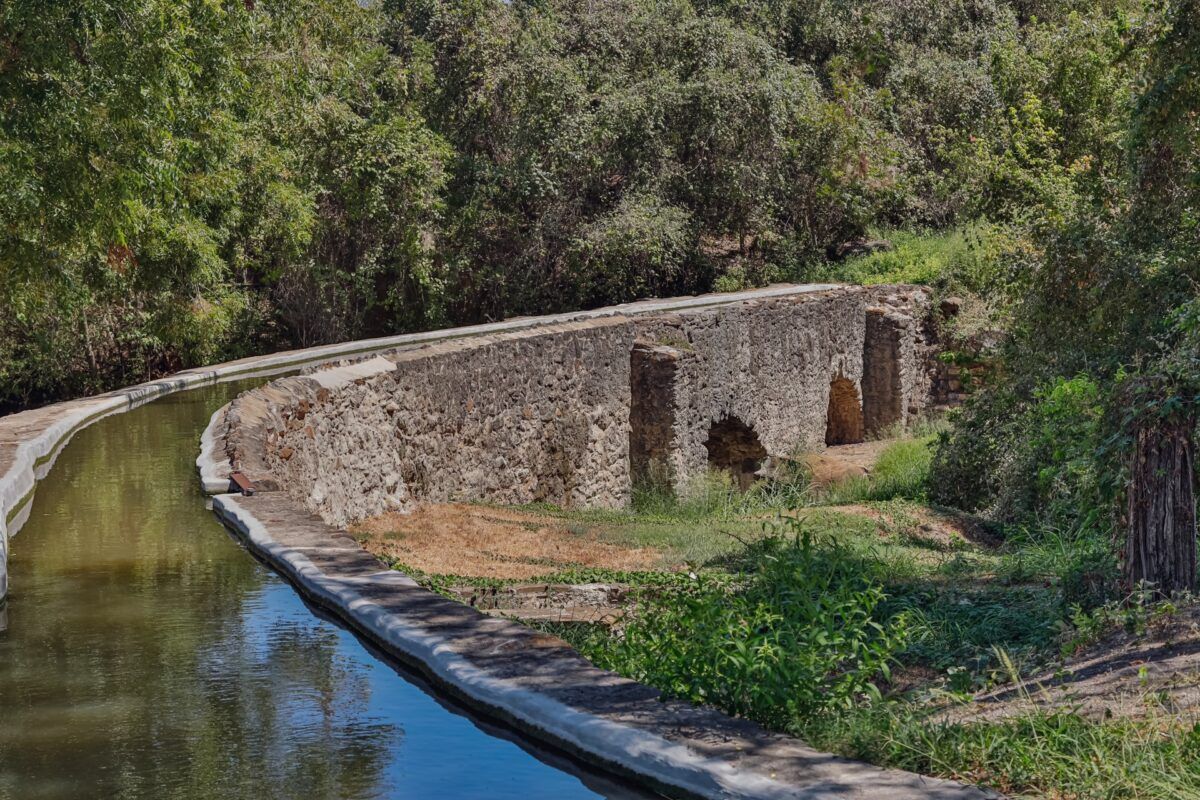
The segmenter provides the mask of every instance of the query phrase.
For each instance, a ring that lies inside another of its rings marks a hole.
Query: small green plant
[[[1133,636],[1143,636],[1152,628],[1161,625],[1176,615],[1181,605],[1194,605],[1196,601],[1194,596],[1187,594],[1176,595],[1170,599],[1158,599],[1150,586],[1143,585],[1122,600],[1109,602],[1089,610],[1076,605],[1071,611],[1062,650],[1064,656],[1070,655],[1120,629]]]

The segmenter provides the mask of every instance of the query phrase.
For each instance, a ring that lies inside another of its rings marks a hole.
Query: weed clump
[[[870,562],[832,540],[810,534],[795,519],[785,519],[778,531],[754,544],[743,563],[747,569],[728,585],[699,585],[693,592],[648,592],[640,598],[622,634],[592,656],[604,666],[659,687],[673,696],[711,705],[781,728],[793,727],[801,717],[880,699],[877,680],[889,678],[891,664],[909,638],[904,615],[893,616],[885,626],[876,621],[876,611],[886,598],[880,575]]]

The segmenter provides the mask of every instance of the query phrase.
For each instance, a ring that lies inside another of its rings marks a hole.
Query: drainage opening
[[[708,460],[710,467],[729,472],[742,491],[748,490],[757,477],[756,474],[768,456],[767,452],[752,428],[735,417],[725,417],[711,427],[705,446],[708,452]]]
[[[832,381],[830,387],[825,444],[829,446],[857,443],[864,440],[862,409],[857,389],[852,381],[840,376]]]

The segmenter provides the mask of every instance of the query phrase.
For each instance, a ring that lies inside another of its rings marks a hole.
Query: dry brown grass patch
[[[364,521],[351,530],[369,551],[432,574],[510,579],[526,579],[553,573],[569,567],[608,568],[618,570],[646,570],[661,566],[662,556],[656,548],[624,547],[600,540],[591,532],[574,533],[560,520],[528,510],[458,504],[427,505],[410,514],[389,513]]]

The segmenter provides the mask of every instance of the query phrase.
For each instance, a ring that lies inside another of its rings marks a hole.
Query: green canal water
[[[515,735],[476,719],[429,693],[416,678],[390,667],[350,632],[315,613],[288,584],[242,549],[206,508],[193,467],[200,433],[213,410],[243,388],[227,385],[173,395],[123,415],[106,418],[75,436],[35,495],[30,518],[12,544],[6,631],[0,633],[0,798],[7,800],[106,798],[520,798],[520,800],[647,796],[520,741]]]

